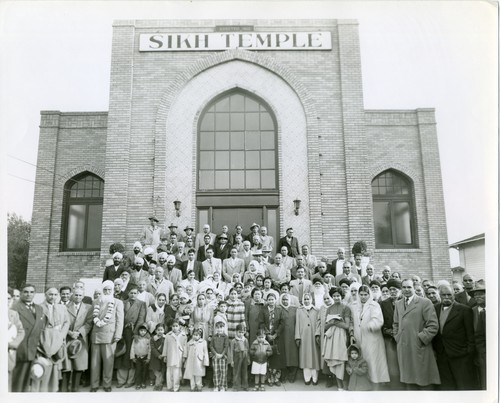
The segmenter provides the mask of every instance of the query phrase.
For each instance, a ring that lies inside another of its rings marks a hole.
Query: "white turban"
[[[146,247],[144,251],[144,255],[154,254],[152,253],[154,253],[154,249],[150,247]]]
[[[137,248],[136,247],[140,249],[142,252],[142,244],[138,241],[136,241],[133,246],[133,249]]]
[[[140,257],[136,257],[134,261],[134,264],[139,264],[143,265],[144,263],[144,259],[143,259]]]
[[[175,256],[171,255],[169,255],[166,260],[166,264],[167,263],[171,262],[175,264],[176,260]]]
[[[168,253],[164,252],[162,252],[158,254],[158,259],[163,258],[164,258],[166,261],[168,257]]]
[[[114,286],[114,282],[110,280],[107,280],[102,283],[102,289],[103,289],[107,286],[112,288],[113,290]]]
[[[123,257],[123,255],[119,252],[115,252],[112,256],[113,260],[115,257],[119,257],[121,260]]]

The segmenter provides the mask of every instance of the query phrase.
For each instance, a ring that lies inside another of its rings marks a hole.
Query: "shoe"
[[[282,385],[280,381],[276,381],[274,384],[274,386],[280,387]]]
[[[154,381],[150,381],[149,386],[154,386]]]
[[[311,383],[311,381],[304,381],[305,385],[310,385]]]
[[[122,388],[126,385],[124,384],[119,384],[115,387],[120,388]]]
[[[136,391],[137,390],[140,390],[142,388],[140,387],[142,386],[139,385],[135,386]]]
[[[259,389],[261,391],[265,391],[265,387],[264,386],[260,386]]]
[[[331,377],[327,377],[326,383],[326,387],[329,388],[333,387],[334,381],[333,383],[333,378]]]
[[[312,381],[312,383],[315,387],[316,386],[318,385],[318,381]]]
[[[222,387],[218,390],[221,392],[225,392],[225,388],[223,387]]]
[[[340,388],[336,389],[339,391],[343,391],[346,389]]]
[[[146,384],[142,384],[141,387],[142,389],[146,389]]]
[[[124,388],[131,388],[135,386],[134,384],[128,384],[124,386],[126,387]]]
[[[213,390],[214,392],[218,392],[220,390],[218,388],[214,388]]]
[[[92,388],[91,387],[90,392],[97,392],[98,388]]]
[[[104,392],[111,392],[112,390],[112,388],[110,387],[105,387],[104,390]]]

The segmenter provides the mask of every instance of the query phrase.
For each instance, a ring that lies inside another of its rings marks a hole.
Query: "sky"
[[[31,219],[41,110],[82,111],[104,111],[108,110],[112,28],[113,20],[126,19],[291,18],[309,18],[358,19],[359,25],[365,109],[400,109],[435,108],[448,231],[448,239],[450,243],[485,232],[495,240],[497,228],[497,101],[498,91],[497,68],[497,4],[484,1],[382,1],[266,2],[211,2],[207,1],[177,2],[88,1],[84,2],[0,1],[0,134],[2,195],[0,199],[2,211],[13,212],[27,219]]]

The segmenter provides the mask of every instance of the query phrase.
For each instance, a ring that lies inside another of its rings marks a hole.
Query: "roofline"
[[[483,234],[476,235],[472,237],[453,243],[449,245],[449,248],[455,248],[461,245],[470,243],[481,240],[485,239],[485,233],[481,233]]]

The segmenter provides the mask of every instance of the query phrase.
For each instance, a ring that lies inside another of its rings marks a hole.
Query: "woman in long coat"
[[[199,328],[203,329],[203,337],[206,341],[212,334],[212,326],[210,326],[213,320],[213,311],[206,303],[206,298],[205,294],[198,294],[197,298],[197,302],[191,314],[191,322],[194,326],[194,328]]]
[[[295,337],[296,315],[297,307],[290,305],[290,295],[286,293],[280,295],[280,307],[282,311],[282,324],[281,331],[278,338],[278,348],[280,352],[280,359],[287,368],[287,380],[291,383],[295,382],[296,375],[298,364],[298,349],[295,342]],[[283,374],[282,381],[286,378]]]
[[[323,352],[324,337],[326,318],[326,314],[328,307],[333,304],[333,300],[329,293],[325,293],[323,297],[323,305],[319,310],[316,325],[315,335],[316,341],[320,347],[320,352]],[[323,373],[327,376],[327,387],[332,386],[332,382],[331,373],[322,355],[321,358],[321,369]]]
[[[249,335],[248,340],[250,346],[256,338],[259,327],[259,321],[260,313],[264,306],[264,303],[262,299],[262,292],[259,288],[254,288],[251,293],[251,299],[245,302],[245,317],[248,328]]]
[[[383,317],[380,305],[372,299],[369,287],[363,284],[358,291],[358,300],[351,304],[352,322],[351,328],[353,332],[356,343],[360,345],[363,356],[368,364],[368,376],[371,382],[375,384],[382,383],[390,381],[388,369],[384,342],[382,333]]]
[[[320,362],[319,348],[315,340],[315,333],[318,310],[312,304],[312,296],[308,293],[304,293],[303,298],[303,306],[297,309],[297,315],[295,330],[295,340],[299,350],[299,367],[303,369],[304,379],[306,385],[310,384],[312,379],[313,384],[317,386],[318,380],[318,372],[321,367]]]

